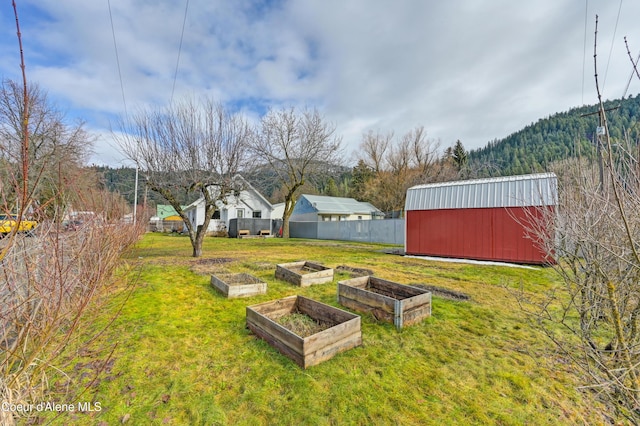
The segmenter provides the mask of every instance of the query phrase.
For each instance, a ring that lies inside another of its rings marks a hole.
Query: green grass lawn
[[[101,411],[88,413],[43,414],[44,419],[55,424],[158,424],[184,425],[241,424],[458,424],[499,425],[600,423],[599,406],[590,396],[577,392],[578,378],[545,337],[529,325],[509,288],[521,288],[535,296],[559,283],[553,269],[529,269],[434,262],[382,253],[383,245],[328,241],[267,239],[206,239],[202,259],[189,258],[191,251],[188,238],[149,233],[123,260],[122,279],[134,280],[135,287],[123,307],[124,292],[112,294],[106,305],[86,317],[86,337],[105,327],[121,308],[118,316],[90,348],[73,354],[72,369],[67,372],[72,388],[91,381],[94,370],[102,371],[99,377],[76,401],[100,402]],[[333,283],[302,288],[274,279],[275,264],[312,259],[334,268],[340,265],[371,269],[381,278],[407,284],[423,283],[448,288],[472,296],[470,301],[454,301],[433,296],[433,317],[398,332],[392,324],[378,322],[369,314],[362,315],[363,345],[305,371],[245,329],[245,306],[298,294],[336,306],[336,282],[350,276],[337,273]],[[268,282],[268,294],[242,299],[225,299],[209,285],[211,273],[246,272]],[[105,366],[99,363],[113,352]]]

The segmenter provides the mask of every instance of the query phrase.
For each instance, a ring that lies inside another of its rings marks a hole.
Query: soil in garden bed
[[[380,289],[369,284],[364,288],[368,291],[392,298],[398,300],[402,300],[407,298],[411,296],[405,296],[397,294],[391,291],[388,291]]]
[[[325,330],[331,327],[332,324],[315,320],[309,316],[296,310],[292,313],[286,314],[276,319],[276,322],[294,333],[303,338],[307,337]]]
[[[302,275],[319,272],[319,270],[306,266],[304,266],[300,268],[287,268],[291,271],[300,275]]]
[[[253,284],[257,284],[260,282],[259,281],[250,276],[234,276],[232,281],[225,282],[227,285],[232,286],[237,286]]]

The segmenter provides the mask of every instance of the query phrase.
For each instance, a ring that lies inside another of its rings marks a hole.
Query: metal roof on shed
[[[535,174],[459,181],[420,185],[409,188],[406,197],[405,210],[423,210],[473,208],[516,207],[533,206],[557,205],[557,176],[552,173]]]

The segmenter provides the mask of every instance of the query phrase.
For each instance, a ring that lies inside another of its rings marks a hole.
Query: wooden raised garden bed
[[[395,324],[396,328],[400,329],[405,326],[411,325],[419,322],[431,315],[431,293],[427,290],[400,284],[371,276],[365,276],[338,282],[338,302],[345,307],[362,312],[370,312],[377,319]]]
[[[337,354],[358,346],[362,345],[361,325],[360,316],[301,296],[292,296],[247,307],[246,312],[247,327],[256,335],[263,339],[285,356],[291,359],[303,369],[318,364],[331,358]],[[296,323],[303,325],[298,329]]]
[[[334,273],[333,269],[324,266],[320,264],[308,261],[297,262],[282,264],[278,264],[276,268],[275,278],[283,280],[302,287],[307,287],[316,284],[320,284],[333,281]]]
[[[211,285],[228,298],[232,298],[247,297],[266,293],[267,289],[267,284],[259,279],[249,274],[243,273],[237,273],[235,274],[220,274],[211,276]]]

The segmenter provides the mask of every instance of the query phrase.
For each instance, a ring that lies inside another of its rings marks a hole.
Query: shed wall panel
[[[446,209],[432,210],[414,210],[406,212],[406,245],[405,250],[407,254],[500,261],[533,264],[543,264],[553,261],[538,245],[530,235],[528,230],[531,217],[540,217],[547,208],[553,210],[553,206],[539,207],[527,207]]]

